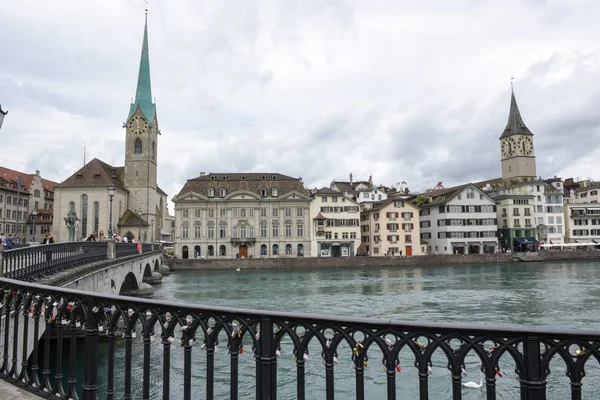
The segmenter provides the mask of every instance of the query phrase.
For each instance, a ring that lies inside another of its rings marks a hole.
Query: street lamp
[[[113,197],[115,193],[115,188],[114,184],[112,184],[108,187],[109,201],[110,199],[109,224],[108,235],[109,239],[113,239],[112,224],[112,209]]]
[[[140,209],[137,210],[138,222],[138,242],[141,242],[141,220],[142,210]]]
[[[151,219],[152,230],[151,233],[151,243],[154,243],[154,219]]]
[[[36,228],[36,220],[38,212],[37,209],[35,209],[32,211],[33,219],[33,237],[32,242],[35,242]]]

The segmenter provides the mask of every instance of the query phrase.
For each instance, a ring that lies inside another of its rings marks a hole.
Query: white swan
[[[483,375],[480,371],[480,378],[479,383],[478,383],[471,381],[464,383],[463,381],[462,386],[472,388],[480,388],[483,386],[483,382],[482,379]]]
[[[237,271],[239,272],[240,270],[239,266],[236,270]]]

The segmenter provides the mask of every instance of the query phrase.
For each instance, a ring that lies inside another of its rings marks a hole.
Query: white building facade
[[[457,187],[439,190],[433,190],[424,194],[429,203],[423,205],[420,214],[420,221],[421,239],[428,242],[428,253],[433,254],[473,254],[492,253],[498,250],[496,205],[496,201],[491,198],[472,184],[468,184]]]
[[[345,197],[341,192],[331,189],[323,188],[314,192],[310,207],[310,215],[312,219],[310,236],[311,240],[311,257],[346,257],[355,255],[360,244],[360,207],[357,202]]]

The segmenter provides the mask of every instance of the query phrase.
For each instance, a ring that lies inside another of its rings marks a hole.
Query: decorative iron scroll
[[[0,278],[1,299],[0,320],[1,378],[46,398],[114,399],[117,390],[126,398],[150,399],[151,383],[162,385],[162,398],[171,398],[172,383],[182,386],[183,399],[198,398],[198,393],[193,393],[193,369],[201,366],[192,363],[192,353],[201,351],[206,358],[204,384],[205,398],[215,399],[215,381],[224,381],[215,377],[215,362],[218,346],[222,343],[228,351],[217,353],[229,363],[229,399],[239,399],[239,356],[247,352],[255,358],[255,399],[276,399],[279,379],[278,363],[283,343],[292,347],[295,360],[295,399],[306,399],[306,366],[310,357],[321,358],[325,376],[325,391],[321,398],[334,399],[337,365],[343,359],[351,361],[356,399],[365,399],[365,370],[381,363],[386,377],[387,399],[396,399],[396,382],[402,369],[399,353],[404,350],[411,354],[418,373],[420,399],[430,399],[429,381],[433,366],[432,355],[441,353],[446,359],[445,367],[450,371],[453,399],[461,399],[466,356],[475,354],[479,359],[487,399],[496,399],[496,381],[502,374],[499,361],[502,356],[510,357],[519,378],[521,399],[545,400],[550,361],[556,356],[563,360],[570,382],[571,399],[580,399],[586,362],[590,361],[597,367],[600,360],[600,332],[584,332],[467,325],[418,324],[411,322],[286,313],[224,308],[105,295],[38,285]],[[100,339],[107,341],[108,352],[105,375],[99,377],[105,382],[106,392],[98,393],[99,371],[97,364]],[[172,378],[171,359],[177,348],[183,352],[182,377]],[[84,341],[83,381],[77,379],[77,341]],[[134,363],[133,342],[136,338],[142,342],[143,363]],[[151,379],[151,362],[162,362],[162,377]],[[133,372],[141,370],[140,392],[133,391]],[[116,375],[123,378],[122,387],[115,388]],[[370,359],[369,352],[382,355],[382,360]],[[162,352],[162,360],[157,359],[156,348],[157,344]],[[51,340],[56,340],[56,346],[51,354]],[[44,353],[40,354],[39,347],[43,342]]]

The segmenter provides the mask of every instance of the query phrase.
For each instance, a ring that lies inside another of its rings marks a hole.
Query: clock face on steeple
[[[526,155],[530,155],[533,151],[533,142],[531,138],[526,136],[521,136],[518,141],[518,148],[521,154]]]
[[[513,155],[514,155],[515,151],[516,151],[517,145],[514,139],[512,138],[506,138],[502,143],[502,155],[505,157],[509,157]]]
[[[128,127],[131,132],[135,134],[141,134],[147,132],[148,128],[148,121],[143,117],[138,115],[131,118],[128,124]]]

